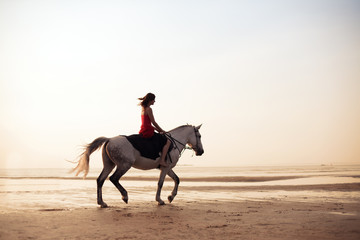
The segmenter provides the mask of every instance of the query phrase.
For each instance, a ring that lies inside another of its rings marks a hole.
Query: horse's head
[[[193,127],[194,131],[191,135],[188,141],[188,145],[194,150],[197,156],[201,156],[204,152],[201,140],[201,135],[199,131],[201,125],[200,125],[196,127]]]

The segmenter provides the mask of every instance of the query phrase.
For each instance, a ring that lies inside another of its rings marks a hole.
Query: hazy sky
[[[192,152],[186,151],[179,164],[194,164],[198,166],[230,165],[320,164],[360,163],[360,2],[345,0],[274,0],[168,1],[104,0],[100,1],[62,0],[0,0],[0,167],[73,167],[66,160],[75,160],[81,149],[80,145],[91,142],[95,137],[137,133],[140,126],[140,110],[137,99],[149,92],[155,93],[157,97],[153,110],[157,121],[166,131],[187,123],[195,125],[203,123],[201,131],[205,154],[200,157],[192,157]],[[91,167],[101,167],[100,151],[91,158]]]

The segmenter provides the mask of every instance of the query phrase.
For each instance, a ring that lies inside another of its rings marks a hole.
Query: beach
[[[48,176],[44,179],[38,177],[44,173],[32,176],[21,173],[25,179],[16,174],[9,174],[0,178],[1,209],[0,214],[0,239],[316,239],[360,239],[360,180],[357,169],[351,168],[334,169],[329,171],[322,168],[312,171],[282,169],[275,171],[243,171],[235,175],[238,170],[221,172],[218,168],[198,176],[185,167],[183,171],[183,177],[178,194],[173,202],[159,207],[155,201],[156,181],[156,172],[139,177],[138,172],[129,175],[128,179],[122,182],[129,192],[129,204],[124,204],[119,193],[108,180],[104,186],[103,196],[110,208],[100,209],[96,204],[96,188],[94,179],[84,180],[56,176],[52,179]],[[173,183],[167,179],[162,194],[163,201],[172,190]]]

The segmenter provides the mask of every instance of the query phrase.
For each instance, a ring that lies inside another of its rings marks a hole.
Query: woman
[[[148,93],[147,95],[142,98],[137,98],[141,101],[139,105],[142,107],[141,116],[142,124],[139,133],[140,134],[145,138],[154,138],[151,140],[155,141],[160,144],[160,148],[159,151],[162,147],[162,151],[161,158],[159,164],[164,167],[167,167],[165,160],[170,144],[170,142],[163,134],[166,132],[156,123],[151,107],[149,107],[155,103],[155,95],[151,93]],[[158,131],[160,133],[155,133],[154,130]]]

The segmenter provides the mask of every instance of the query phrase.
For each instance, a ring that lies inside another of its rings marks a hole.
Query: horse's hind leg
[[[106,208],[107,206],[107,204],[103,201],[102,196],[102,187],[107,177],[111,172],[114,169],[115,165],[107,155],[105,147],[104,146],[102,154],[103,160],[103,165],[104,165],[103,169],[101,173],[97,179],[97,202],[102,208]]]
[[[173,170],[171,170],[168,172],[168,176],[170,176],[174,181],[175,185],[171,195],[168,196],[168,201],[171,203],[177,194],[177,192],[180,181],[179,177],[175,174]]]
[[[128,196],[127,192],[122,186],[119,182],[120,178],[131,168],[131,164],[123,163],[122,162],[121,166],[118,165],[114,173],[110,178],[110,180],[116,187],[120,192],[122,196],[122,200],[126,203],[128,203]]]

